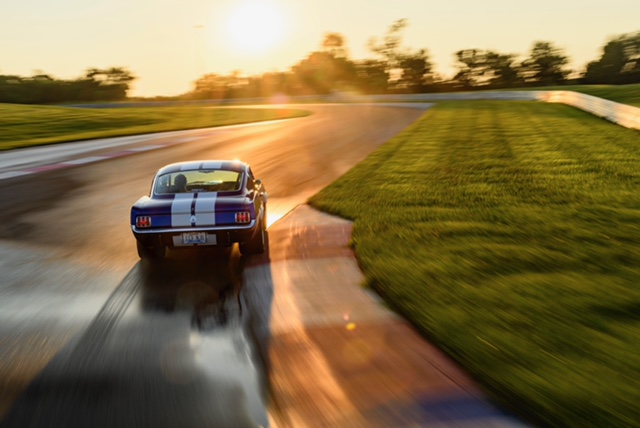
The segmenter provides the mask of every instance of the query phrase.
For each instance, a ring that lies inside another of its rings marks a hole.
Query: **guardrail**
[[[624,127],[640,130],[640,108],[618,103],[589,95],[570,91],[536,91],[538,100],[548,102],[557,103],[561,103],[572,106],[608,120]]]
[[[560,103],[572,106],[608,120],[624,127],[640,130],[640,108],[619,103],[589,95],[571,91],[477,91],[479,92],[457,93],[415,94],[393,95],[380,95],[353,97],[338,96],[328,97],[328,101],[342,102],[346,101],[375,102],[429,102],[449,100],[527,100]]]

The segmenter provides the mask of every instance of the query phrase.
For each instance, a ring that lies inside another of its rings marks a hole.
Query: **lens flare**
[[[238,5],[232,12],[228,20],[226,29],[231,41],[236,48],[246,53],[261,53],[274,47],[281,39],[283,35],[284,23],[283,13],[278,9],[277,4],[265,1],[249,1]]]

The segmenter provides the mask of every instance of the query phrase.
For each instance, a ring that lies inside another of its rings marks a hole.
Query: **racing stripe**
[[[193,162],[187,162],[181,165],[180,169],[181,171],[190,170],[195,170],[200,169],[200,164],[201,166],[202,162],[195,161]]]
[[[174,197],[171,207],[171,227],[178,227],[191,226],[191,221],[190,223],[192,201],[194,197],[194,193],[177,193]]]
[[[206,170],[210,170],[221,169],[222,165],[222,162],[213,162],[209,161],[203,163],[202,169]]]
[[[195,214],[197,218],[196,226],[211,226],[216,224],[215,219],[215,209],[216,199],[217,193],[199,193],[195,203]]]

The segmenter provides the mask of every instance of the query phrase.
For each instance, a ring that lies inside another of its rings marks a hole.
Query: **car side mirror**
[[[255,183],[255,187],[258,187],[262,185],[262,181],[261,179],[257,179],[253,182]]]

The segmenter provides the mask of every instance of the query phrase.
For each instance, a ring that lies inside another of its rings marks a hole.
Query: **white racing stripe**
[[[204,170],[212,170],[221,169],[222,167],[222,162],[204,162],[202,168]]]
[[[180,168],[181,171],[191,170],[200,169],[199,167],[202,162],[196,161],[194,162],[188,162],[182,165]]]
[[[195,213],[197,218],[196,225],[199,226],[211,226],[216,224],[215,219],[215,215],[216,193],[200,193],[196,199],[195,209]]]
[[[179,193],[175,195],[171,208],[171,223],[172,227],[180,227],[191,226],[190,217],[191,219],[191,207],[194,196],[194,193]]]

